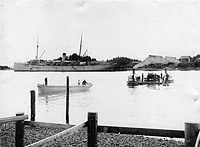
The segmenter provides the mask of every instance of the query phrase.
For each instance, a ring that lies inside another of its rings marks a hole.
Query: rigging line
[[[84,49],[88,50],[86,47],[82,46]]]
[[[40,59],[46,51],[46,49],[41,55],[38,60],[40,60]]]

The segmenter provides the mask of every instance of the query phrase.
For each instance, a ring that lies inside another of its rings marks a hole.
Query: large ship
[[[87,71],[112,71],[116,65],[116,63],[112,63],[105,61],[97,61],[96,59],[92,59],[88,56],[85,56],[86,51],[81,57],[82,43],[82,36],[81,34],[81,38],[79,54],[78,56],[75,52],[73,55],[67,56],[66,57],[66,53],[63,53],[61,57],[57,59],[51,60],[42,60],[39,58],[38,57],[38,47],[39,49],[38,40],[37,43],[37,48],[36,59],[28,61],[24,63],[14,63],[14,71],[22,71],[39,72],[43,71],[58,72],[76,72],[82,71],[80,72]]]

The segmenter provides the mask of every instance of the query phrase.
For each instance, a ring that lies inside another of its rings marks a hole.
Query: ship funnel
[[[66,58],[66,53],[63,53],[62,56],[62,62],[64,62]]]

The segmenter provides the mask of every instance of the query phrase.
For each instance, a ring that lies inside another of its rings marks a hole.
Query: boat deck
[[[127,84],[132,86],[136,85],[134,86],[141,85],[155,85],[153,84],[159,85],[164,84],[162,82],[158,81],[128,81]]]

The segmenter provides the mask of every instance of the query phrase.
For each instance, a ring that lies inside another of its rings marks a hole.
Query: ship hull
[[[33,72],[49,72],[47,71],[52,72],[78,72],[89,71],[87,72],[92,71],[112,71],[115,66],[116,65],[111,65],[107,64],[103,65],[88,65],[80,66],[82,65],[76,66],[55,66],[39,65],[32,65],[21,63],[15,63],[14,66],[14,71],[18,71],[20,72],[24,71]]]
[[[62,86],[48,85],[39,84],[37,85],[39,94],[56,93],[66,92],[67,88],[66,86]],[[89,83],[90,84],[83,85],[79,85],[69,86],[69,92],[71,93],[80,92],[84,92],[89,90],[91,86],[92,88],[93,84]]]

